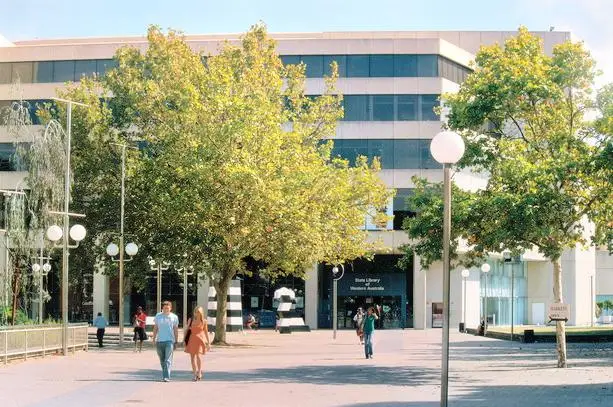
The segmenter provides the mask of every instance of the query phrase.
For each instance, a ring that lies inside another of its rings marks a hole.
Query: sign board
[[[571,313],[570,304],[558,303],[554,303],[549,305],[549,313],[548,313],[550,321],[569,321]]]
[[[251,308],[257,308],[259,305],[259,297],[255,296],[252,296],[251,299]]]

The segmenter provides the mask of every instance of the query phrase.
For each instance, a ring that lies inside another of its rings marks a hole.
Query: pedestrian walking
[[[366,359],[373,359],[373,352],[372,339],[375,328],[375,322],[378,318],[375,312],[373,307],[370,307],[364,320],[364,329],[363,327],[364,335],[364,346]]]
[[[141,306],[138,306],[135,314],[133,318],[134,334],[133,340],[135,345],[134,352],[142,352],[142,348],[143,342],[147,339],[147,335],[145,330],[146,326],[146,322],[147,314],[143,310]]]
[[[162,302],[162,311],[156,315],[154,320],[153,341],[155,343],[162,370],[162,381],[166,382],[170,381],[170,376],[173,358],[173,352],[176,347],[176,341],[178,337],[178,318],[175,314],[171,312],[172,308],[172,304],[168,301]]]
[[[354,323],[355,323],[356,333],[359,338],[360,342],[360,344],[363,344],[363,335],[364,337],[363,327],[364,319],[365,315],[362,308],[358,307],[357,311],[353,319]]]
[[[93,324],[97,329],[96,335],[98,342],[98,347],[103,347],[103,340],[106,326],[108,326],[108,322],[107,321],[104,317],[101,312],[98,312],[97,316],[93,322]]]
[[[185,347],[184,351],[190,355],[193,377],[193,381],[198,381],[202,379],[202,360],[201,355],[203,355],[210,350],[210,343],[207,320],[204,316],[204,312],[202,307],[199,306],[194,309],[192,316],[184,333],[185,343]]]

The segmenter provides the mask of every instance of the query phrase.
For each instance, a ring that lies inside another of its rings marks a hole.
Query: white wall
[[[307,272],[305,278],[305,299],[304,303],[305,309],[304,308],[305,316],[305,324],[312,329],[318,329],[318,302],[319,298],[318,293],[318,268],[316,263]]]
[[[602,250],[598,250],[596,253],[596,275],[595,279],[596,289],[596,295],[613,295],[613,256],[609,255],[608,251]]]
[[[547,309],[553,298],[553,280],[552,271],[553,269],[551,263],[543,261],[535,262],[531,261],[527,263],[527,314],[528,312],[527,318],[528,324],[534,324],[532,313],[533,305],[535,303],[541,303],[545,304],[545,314],[547,313]],[[544,315],[545,323],[547,315]]]

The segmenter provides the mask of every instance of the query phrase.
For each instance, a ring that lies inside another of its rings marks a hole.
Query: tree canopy
[[[458,93],[444,95],[445,103],[450,109],[448,127],[462,134],[467,145],[466,154],[457,167],[464,171],[480,172],[489,176],[486,187],[476,192],[456,191],[454,199],[453,236],[465,238],[472,247],[465,261],[505,250],[518,254],[535,248],[552,262],[554,270],[554,297],[556,302],[563,302],[560,258],[564,250],[594,244],[610,244],[613,213],[613,161],[611,156],[610,105],[611,86],[605,87],[596,98],[602,117],[594,123],[585,119],[586,110],[594,108],[592,85],[596,73],[594,61],[580,43],[567,42],[557,45],[550,56],[544,54],[542,41],[521,27],[517,35],[507,40],[503,46],[497,45],[482,47],[476,57],[474,71],[461,86]],[[424,229],[416,227],[425,220],[419,217],[405,221],[405,228],[418,243],[407,246],[407,251],[425,247],[430,252],[425,258],[428,263],[440,258],[441,235],[424,233]],[[442,208],[438,198],[429,198],[419,191],[412,199],[413,205],[421,203],[422,213],[430,214],[424,208],[436,209],[442,225]],[[566,367],[566,354],[563,323],[558,323],[559,367]]]
[[[82,183],[84,202],[92,210],[113,193],[111,164],[112,148],[107,144],[113,140],[139,144],[141,150],[130,154],[128,161],[127,229],[138,237],[145,253],[182,266],[191,265],[206,273],[219,292],[216,341],[225,341],[225,296],[231,279],[239,272],[248,272],[245,262],[248,257],[267,265],[261,272],[273,276],[292,274],[300,276],[317,261],[336,263],[366,255],[375,248],[366,241],[366,232],[362,228],[366,214],[385,206],[391,195],[377,175],[379,165],[362,159],[352,168],[343,160],[331,157],[332,143],[327,141],[334,136],[336,121],[342,117],[341,97],[334,88],[336,73],[326,80],[326,93],[318,96],[306,95],[304,65],[284,67],[264,27],[258,24],[244,35],[239,44],[225,43],[215,55],[202,55],[192,50],[180,33],[172,31],[165,35],[157,26],[149,29],[147,50],[124,47],[117,52],[118,67],[98,81],[84,81],[62,96],[89,101],[90,109],[82,116],[82,143],[75,170],[75,184]],[[102,104],[93,101],[103,94]],[[86,175],[93,168],[101,170]]]

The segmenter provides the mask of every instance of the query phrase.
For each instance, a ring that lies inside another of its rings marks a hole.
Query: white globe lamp
[[[461,272],[461,276],[464,278],[468,278],[470,274],[470,271],[467,269],[463,269]]]
[[[133,256],[137,254],[138,251],[138,247],[135,243],[131,242],[125,246],[125,250],[126,252],[129,256]]]
[[[119,254],[119,248],[115,243],[111,243],[107,246],[106,251],[106,252],[109,256],[113,257]]]
[[[444,131],[437,134],[432,140],[430,146],[431,154],[436,161],[442,164],[453,164],[459,161],[462,157],[465,151],[465,145],[461,136],[455,132],[449,131]]]
[[[84,239],[86,235],[86,231],[85,227],[79,224],[74,224],[70,229],[69,234],[72,239],[77,242],[79,242],[83,240]]]
[[[47,230],[46,235],[49,240],[53,242],[57,242],[58,241],[62,238],[63,234],[62,228],[57,225],[51,225]]]
[[[33,263],[31,267],[33,272],[36,273],[37,273],[41,270],[41,266],[37,263]]]
[[[487,263],[484,263],[481,267],[481,271],[485,273],[487,273],[491,270],[491,266]]]

